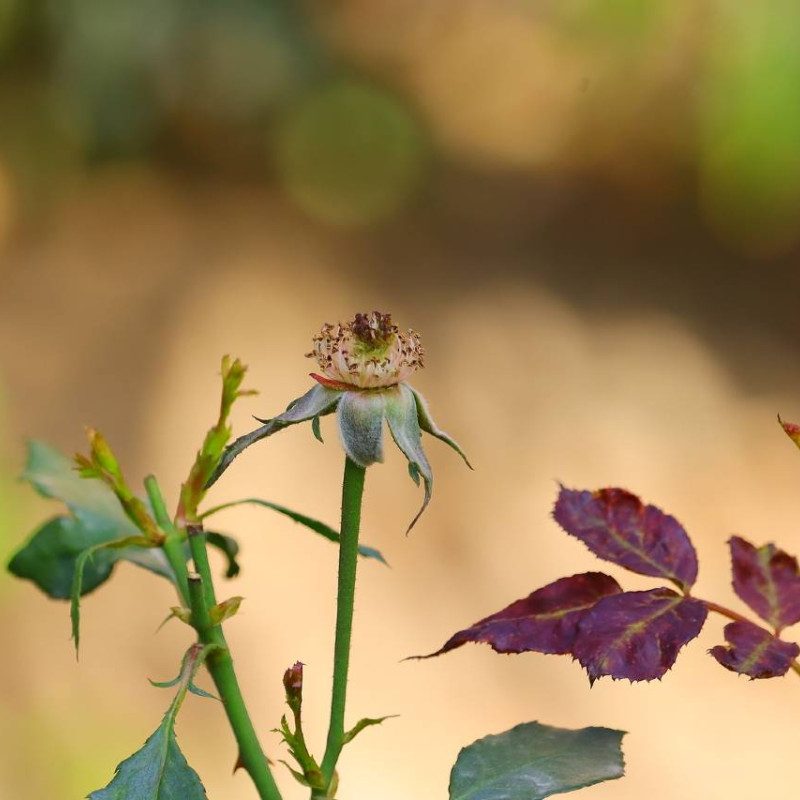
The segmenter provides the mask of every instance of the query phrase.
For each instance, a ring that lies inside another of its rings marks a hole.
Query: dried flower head
[[[332,324],[326,323],[313,339],[313,349],[307,356],[316,359],[324,376],[331,381],[363,388],[380,388],[395,385],[406,380],[418,369],[423,367],[424,351],[419,337],[411,328],[404,334],[392,323],[391,315],[374,311],[366,314],[358,313],[351,322]]]
[[[404,381],[423,365],[423,351],[419,336],[412,329],[402,334],[389,315],[374,311],[356,314],[351,322],[325,325],[313,339],[314,349],[308,356],[316,358],[323,375],[311,373],[316,382],[308,392],[290,403],[286,411],[272,419],[259,419],[263,426],[238,439],[227,448],[208,485],[214,483],[236,456],[253,443],[291,425],[311,420],[314,433],[321,442],[319,419],[335,411],[342,444],[349,458],[363,468],[383,460],[383,426],[387,425],[396,444],[408,459],[410,476],[418,484],[424,481],[425,497],[421,510],[411,523],[410,530],[427,505],[432,494],[433,473],[422,446],[421,435],[423,431],[450,445],[469,463],[456,442],[436,426],[423,397]]]

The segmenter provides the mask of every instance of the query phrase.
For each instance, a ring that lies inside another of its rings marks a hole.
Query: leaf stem
[[[189,575],[188,584],[193,623],[202,644],[217,646],[206,658],[206,666],[215,684],[239,748],[239,761],[250,776],[258,791],[261,800],[281,800],[281,795],[269,768],[267,760],[259,741],[242,696],[232,659],[221,625],[211,623],[210,610],[216,603],[214,588],[208,560],[205,534],[201,526],[189,526],[188,537],[196,572]]]
[[[179,596],[183,604],[189,605],[189,591],[187,577],[186,559],[179,531],[174,526],[167,512],[164,499],[157,481],[154,475],[148,475],[143,482],[157,523],[165,537],[161,545],[164,553],[175,575],[175,581]]]
[[[336,623],[331,708],[326,747],[321,766],[326,787],[330,787],[345,740],[344,720],[349,663],[358,552],[358,541],[365,474],[365,469],[346,457],[343,480]]]

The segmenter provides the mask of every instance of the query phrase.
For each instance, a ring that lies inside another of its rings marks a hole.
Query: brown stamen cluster
[[[375,311],[356,314],[353,320],[344,324],[325,324],[320,332],[313,337],[314,350],[306,355],[315,358],[325,375],[332,380],[344,382],[363,388],[377,388],[393,385],[406,379],[411,373],[424,366],[424,351],[418,335],[412,329],[403,334],[392,322],[391,315]]]

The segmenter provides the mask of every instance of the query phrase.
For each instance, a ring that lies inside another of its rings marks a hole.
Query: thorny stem
[[[333,681],[330,718],[326,747],[321,766],[326,789],[330,787],[345,738],[344,722],[355,590],[361,508],[365,476],[365,469],[346,457],[343,481],[339,560],[336,629],[334,652]],[[315,793],[312,797],[324,797],[328,795]]]
[[[146,478],[145,485],[156,521],[166,536],[161,546],[176,576],[176,583],[181,601],[191,608],[192,622],[202,645],[217,645],[206,657],[205,664],[215,684],[239,748],[239,762],[249,774],[262,800],[282,800],[244,702],[235,672],[232,658],[220,624],[211,623],[210,609],[216,604],[216,600],[206,547],[206,537],[201,526],[187,527],[190,550],[194,561],[195,573],[188,574],[180,530],[170,521],[161,492],[155,477],[151,475]]]
[[[733,621],[752,624],[747,618],[735,611],[711,601],[701,600],[708,610],[719,614]],[[793,660],[790,665],[792,670],[800,676],[800,662]]]
[[[273,777],[243,699],[235,672],[232,658],[221,625],[211,623],[210,610],[216,603],[206,546],[206,537],[201,527],[192,525],[188,530],[190,547],[196,572],[189,575],[188,583],[193,624],[202,643],[218,646],[206,657],[206,666],[217,688],[239,748],[239,761],[250,776],[258,791],[261,800],[281,800],[281,796]]]

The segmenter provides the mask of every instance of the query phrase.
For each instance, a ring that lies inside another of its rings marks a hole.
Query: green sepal
[[[306,527],[332,542],[339,543],[340,539],[339,531],[315,519],[278,504],[258,498],[245,498],[240,500],[228,502],[214,507],[201,514],[202,520],[225,509],[247,504],[255,505],[273,510],[288,517],[294,521]],[[387,562],[381,553],[377,549],[364,545],[359,545],[359,553],[362,557],[375,559],[388,566]]]
[[[408,527],[407,532],[411,530],[427,507],[431,499],[433,487],[433,472],[422,445],[417,407],[413,390],[405,384],[400,384],[391,392],[386,394],[385,409],[386,420],[394,441],[409,461],[409,473],[418,485],[420,475],[424,483],[424,496],[422,506]]]
[[[206,490],[214,484],[237,456],[252,444],[279,431],[286,427],[327,414],[333,411],[342,393],[341,391],[329,389],[316,383],[308,392],[291,402],[285,411],[272,419],[256,419],[264,424],[259,428],[237,439],[226,448],[205,485]]]
[[[421,394],[406,384],[402,384],[408,386],[414,397],[417,408],[417,416],[421,430],[437,438],[449,446],[459,454],[470,469],[474,469],[466,455],[455,440],[437,426],[430,413],[427,402]]]
[[[383,461],[383,440],[382,431],[386,390],[369,390],[367,391],[351,391],[343,394],[337,409],[337,419],[343,447],[352,461],[364,468]]]
[[[450,775],[449,800],[542,800],[554,794],[569,792],[604,781],[622,777],[624,770],[621,741],[625,732],[597,727],[569,730],[532,722],[519,725],[505,733],[484,737],[461,751]]]
[[[314,436],[320,443],[324,443],[324,441],[321,432],[320,416],[318,415],[313,417],[311,422],[312,430]]]
[[[363,718],[344,735],[343,744],[347,744],[353,740],[361,731],[368,727],[378,725],[390,718],[395,718],[400,715],[389,715],[379,718]]]
[[[305,776],[304,774],[295,769],[284,759],[279,759],[279,763],[284,765],[299,784],[307,788],[324,788],[322,787],[314,787]]]

